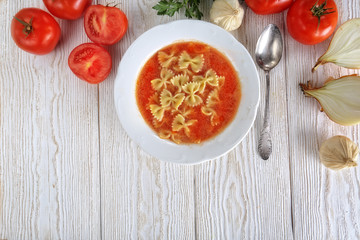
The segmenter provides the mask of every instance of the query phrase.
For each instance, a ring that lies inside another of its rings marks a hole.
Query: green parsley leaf
[[[194,18],[201,19],[203,15],[199,8],[200,0],[161,0],[152,8],[156,10],[158,15],[167,15],[172,17],[175,13],[181,11],[179,10],[185,8],[185,16],[189,18]]]

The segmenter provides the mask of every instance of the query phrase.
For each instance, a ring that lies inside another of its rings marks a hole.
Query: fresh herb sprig
[[[157,12],[158,15],[167,15],[172,17],[176,12],[179,12],[179,10],[184,8],[185,10],[185,16],[189,18],[194,18],[201,19],[203,15],[203,14],[199,9],[200,0],[161,0],[153,7]]]

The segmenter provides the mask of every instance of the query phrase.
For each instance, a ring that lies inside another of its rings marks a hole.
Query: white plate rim
[[[196,20],[178,20],[153,27],[141,35],[132,43],[123,56],[118,68],[118,70],[114,85],[114,96],[116,112],[124,129],[130,138],[146,152],[156,158],[164,161],[185,164],[195,164],[223,156],[239,144],[248,133],[253,125],[256,116],[259,103],[260,93],[260,85],[258,73],[254,62],[251,56],[245,47],[230,34],[223,29],[213,24],[204,21]],[[239,74],[242,90],[242,97],[238,111],[234,119],[224,131],[215,137],[201,144],[179,145],[164,139],[160,139],[156,133],[147,125],[137,107],[135,93],[137,77],[142,67],[149,58],[158,50],[165,46],[177,41],[187,41],[185,40],[203,42],[216,48],[230,59]],[[240,129],[238,127],[241,122]]]

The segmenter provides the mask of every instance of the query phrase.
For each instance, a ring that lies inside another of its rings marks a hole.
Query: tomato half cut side
[[[105,80],[111,71],[112,63],[111,57],[108,51],[104,48],[96,44],[92,43],[85,43],[80,45],[73,49],[69,56],[68,60],[68,64],[73,73],[79,78],[89,83],[93,84],[97,84]]]
[[[92,5],[85,11],[84,20],[84,25],[85,31],[90,40],[96,43],[103,45],[111,45],[117,42],[123,37],[127,30],[128,26],[128,20],[126,16],[119,8],[107,6],[99,5]]]

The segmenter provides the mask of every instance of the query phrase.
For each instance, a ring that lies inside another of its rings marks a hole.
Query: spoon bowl
[[[269,71],[276,66],[279,62],[282,56],[283,46],[280,30],[277,26],[273,24],[269,24],[263,31],[259,38],[257,42],[255,53],[256,61],[260,68],[261,68],[265,71]]]
[[[261,68],[265,71],[266,79],[265,113],[264,118],[264,124],[260,136],[258,148],[260,156],[266,161],[270,156],[272,151],[272,145],[270,125],[269,118],[269,98],[270,84],[269,71],[276,66],[279,62],[281,58],[283,49],[283,44],[281,34],[279,28],[273,24],[269,24],[263,31],[259,38],[257,42],[255,53],[256,61],[260,68]]]

